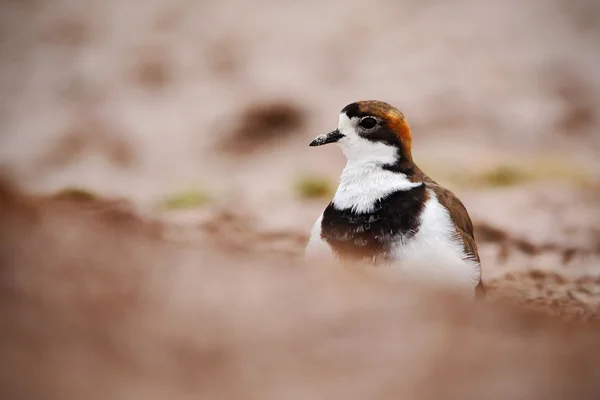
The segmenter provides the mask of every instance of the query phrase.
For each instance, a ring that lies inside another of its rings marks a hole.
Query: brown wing
[[[457,229],[457,234],[462,241],[466,253],[479,263],[480,263],[477,246],[475,241],[473,224],[465,207],[461,201],[450,191],[436,184],[431,186],[432,190],[436,193],[439,202],[449,210],[450,216]]]
[[[480,264],[480,260],[477,247],[475,240],[473,224],[467,211],[463,203],[449,190],[441,186],[434,181],[417,168],[415,168],[416,176],[426,184],[428,188],[432,189],[436,195],[438,200],[449,212],[451,218],[457,229],[456,234],[463,244],[465,253],[473,260]],[[475,294],[477,299],[482,299],[486,297],[486,290],[481,279],[480,279],[475,289]]]
[[[420,179],[426,183],[427,187],[433,190],[436,195],[439,202],[449,211],[451,219],[457,228],[457,235],[463,243],[465,253],[470,256],[474,260],[480,263],[477,246],[475,241],[473,224],[467,211],[463,203],[449,190],[439,185],[421,171],[417,170]]]

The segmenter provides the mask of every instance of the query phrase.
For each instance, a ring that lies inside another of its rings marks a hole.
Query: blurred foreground
[[[398,1],[331,0],[326,2],[135,0],[0,1],[0,161],[20,188],[5,179],[0,182],[0,309],[4,324],[0,332],[0,397],[57,399],[156,398],[352,398],[595,399],[600,397],[600,338],[595,320],[600,316],[600,34],[600,3],[592,0]],[[310,228],[331,197],[345,159],[337,147],[309,149],[310,139],[335,127],[339,110],[351,101],[381,99],[402,109],[412,126],[415,162],[432,178],[456,192],[472,215],[490,301],[476,304],[444,291],[382,281],[364,271],[336,271],[325,265],[305,266],[298,260]]]
[[[477,303],[446,290],[385,282],[365,271],[335,270],[322,265],[304,266],[284,251],[263,255],[258,244],[294,238],[264,237],[238,224],[223,231],[207,223],[202,232],[204,240],[186,244],[173,234],[182,228],[147,219],[128,209],[126,204],[71,195],[48,198],[23,196],[6,180],[0,181],[0,288],[0,308],[4,321],[0,336],[0,397],[7,399],[162,399],[209,398],[282,399],[334,398],[355,399],[386,398],[437,399],[596,399],[600,394],[600,339],[597,322],[568,322],[544,315],[545,308],[526,311],[509,301],[491,300]],[[550,304],[567,316],[576,304]]]
[[[108,0],[100,2],[72,0],[2,2],[0,10],[0,164],[9,166],[22,187],[42,194],[73,187],[127,199],[145,210],[168,209],[167,217],[192,226],[223,209],[241,212],[258,229],[306,234],[330,198],[345,159],[336,146],[314,149],[307,146],[316,135],[335,128],[339,110],[348,103],[363,99],[380,99],[401,108],[413,128],[414,161],[433,179],[455,191],[465,204],[477,226],[486,281],[511,270],[556,269],[577,279],[584,275],[600,276],[600,77],[599,73],[600,3],[592,0],[477,1],[341,0],[303,2],[257,1]]]

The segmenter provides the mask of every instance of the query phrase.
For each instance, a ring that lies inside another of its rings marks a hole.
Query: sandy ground
[[[0,332],[0,397],[8,399],[157,399],[161,398],[276,399],[338,398],[419,399],[597,399],[600,392],[600,344],[598,320],[581,322],[593,316],[579,296],[599,287],[599,280],[569,281],[560,275],[533,271],[509,278],[525,287],[545,286],[550,292],[539,302],[506,301],[506,289],[490,287],[490,293],[503,294],[480,302],[442,287],[424,287],[409,281],[388,281],[365,270],[341,269],[319,264],[305,265],[288,252],[299,238],[281,234],[269,237],[256,232],[242,220],[226,214],[215,216],[215,221],[202,225],[202,240],[186,241],[175,235],[182,227],[145,219],[121,204],[89,199],[35,198],[18,193],[0,178],[0,310],[3,316],[3,328]],[[266,256],[261,245],[279,243],[280,249]],[[568,321],[547,314],[559,311]],[[556,290],[569,287],[570,297]]]
[[[595,248],[600,216],[593,191],[600,179],[599,74],[597,3],[592,1],[559,2],[473,1],[420,3],[415,1],[367,3],[339,1],[287,4],[264,0],[245,5],[237,2],[107,1],[100,3],[58,0],[2,3],[0,40],[0,162],[11,167],[26,188],[43,193],[75,186],[129,199],[149,209],[162,197],[198,185],[214,197],[213,207],[234,203],[273,228],[306,231],[327,201],[300,202],[294,190],[295,182],[307,173],[336,180],[345,160],[337,148],[310,149],[306,144],[316,135],[335,127],[338,110],[353,100],[373,98],[389,101],[403,110],[413,125],[415,159],[433,178],[453,188],[463,198],[474,218],[535,242]],[[491,170],[513,165],[533,178],[507,188],[473,186],[470,181]]]
[[[160,226],[160,240],[188,246],[202,253],[206,243],[234,241],[234,247],[294,256],[301,251],[314,220],[329,201],[329,195],[310,198],[297,190],[298,183],[314,175],[333,188],[345,161],[337,147],[309,148],[310,139],[335,127],[340,108],[358,99],[381,99],[400,107],[412,125],[415,160],[431,177],[453,189],[465,203],[475,223],[485,279],[495,293],[550,307],[551,314],[566,307],[581,317],[600,313],[600,49],[600,6],[594,0],[507,1],[327,1],[289,2],[258,0],[253,2],[160,0],[144,1],[29,0],[0,2],[0,162],[24,191],[45,195],[67,188],[81,188],[130,203],[140,213]],[[192,188],[208,198],[193,208],[161,207],[162,201]]]

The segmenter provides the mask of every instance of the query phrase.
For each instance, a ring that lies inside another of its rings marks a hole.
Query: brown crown
[[[374,100],[369,100],[365,101],[358,101],[347,106],[341,111],[346,113],[350,118],[357,117],[374,116],[385,122],[387,127],[398,137],[408,155],[410,155],[412,143],[412,137],[409,125],[403,113],[391,105],[385,102]]]

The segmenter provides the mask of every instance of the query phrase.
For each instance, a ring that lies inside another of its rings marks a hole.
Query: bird
[[[402,112],[388,103],[376,100],[365,100],[349,104],[340,111],[337,129],[318,136],[310,143],[311,147],[335,143],[341,148],[347,160],[333,198],[313,226],[305,251],[305,258],[328,257],[341,261],[357,261],[379,266],[387,266],[421,274],[427,277],[461,284],[478,298],[486,297],[486,289],[482,282],[481,265],[472,222],[464,205],[454,193],[434,181],[415,164],[412,155],[412,133],[406,118]]]

